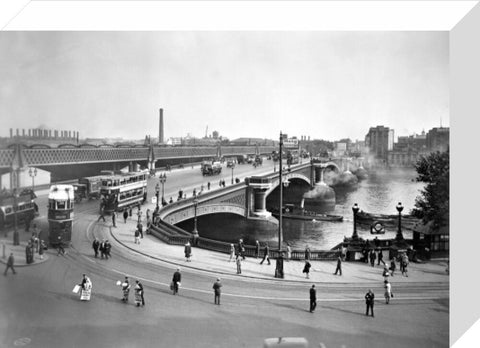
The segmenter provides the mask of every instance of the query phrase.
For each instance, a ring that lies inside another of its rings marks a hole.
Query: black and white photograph
[[[448,30],[282,30],[61,31],[0,31],[0,198],[1,288],[0,346],[59,347],[450,347],[450,119],[450,35]]]

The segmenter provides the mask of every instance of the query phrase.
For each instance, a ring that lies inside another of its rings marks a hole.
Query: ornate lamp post
[[[34,179],[37,175],[37,169],[35,168],[34,167],[32,171],[32,168],[29,168],[29,175],[32,179],[32,190],[33,192],[35,188],[34,183]]]
[[[233,162],[231,168],[232,173],[231,178],[231,183],[233,186],[234,182],[234,173],[233,175],[234,171],[235,165]]]
[[[162,173],[164,174],[160,174],[159,180],[162,185],[162,206],[163,206],[165,201],[164,196],[164,185],[166,181],[167,178],[166,173]],[[157,206],[158,204],[158,195],[157,197]]]
[[[398,221],[398,229],[396,237],[396,240],[400,240],[399,241],[404,239],[403,236],[401,226],[401,212],[402,212],[404,208],[401,203],[402,202],[399,202],[396,207],[397,210],[399,214]]]
[[[155,187],[156,197],[156,209],[158,212],[159,206],[159,195],[160,187],[158,182]]]
[[[354,240],[358,240],[358,235],[356,226],[357,218],[357,214],[359,210],[358,204],[356,203],[355,203],[352,208],[353,214],[353,230],[352,239]]]
[[[192,244],[196,245],[197,244],[197,240],[199,236],[199,234],[197,228],[197,212],[198,200],[196,196],[195,196],[193,201],[194,207],[194,228],[192,232],[193,234],[193,239],[194,243]]]

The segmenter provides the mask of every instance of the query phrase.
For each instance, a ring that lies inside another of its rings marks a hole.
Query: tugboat
[[[343,221],[343,216],[336,215],[324,214],[308,211],[304,209],[295,207],[294,204],[285,204],[282,210],[282,218],[292,219],[312,221],[327,221],[338,222]],[[279,213],[278,209],[272,211],[272,216],[278,217]]]

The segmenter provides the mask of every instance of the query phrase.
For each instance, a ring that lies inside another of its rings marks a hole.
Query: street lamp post
[[[159,206],[159,193],[160,189],[159,184],[158,182],[155,187],[156,195],[156,209],[158,212]]]
[[[281,131],[280,133],[279,144],[279,186],[280,190],[279,194],[280,198],[279,203],[279,219],[278,240],[278,247],[279,253],[281,253],[282,247],[282,221],[283,215],[282,217],[283,210],[282,212],[283,204],[283,187],[282,166],[282,153],[283,139],[283,135]]]
[[[234,174],[233,174],[234,172],[235,164],[232,164],[231,169],[232,172],[231,181],[232,186],[234,183]]]
[[[358,238],[357,228],[356,226],[357,218],[357,214],[359,210],[358,204],[356,203],[355,203],[352,208],[353,214],[353,231],[352,238],[353,240],[357,240]]]
[[[19,239],[19,235],[17,223],[17,216],[18,204],[17,200],[19,196],[18,193],[17,188],[14,188],[13,192],[14,200],[14,204],[13,208],[14,212],[14,228],[13,241],[13,245],[18,245],[20,244]],[[18,177],[17,175],[17,179],[18,181]]]
[[[162,183],[162,206],[163,206],[165,201],[164,198],[164,185],[166,181],[167,178],[166,173],[163,173],[162,175],[161,173],[159,178],[161,185]],[[158,196],[157,198],[157,205],[158,203]]]
[[[399,202],[396,207],[397,210],[399,214],[398,221],[398,229],[396,237],[396,240],[401,240],[405,239],[403,237],[401,226],[401,212],[402,212],[404,208],[401,203],[402,202]]]
[[[35,185],[34,181],[35,176],[36,178],[37,173],[37,169],[35,168],[34,167],[32,171],[32,168],[30,168],[29,171],[29,175],[32,179],[32,190],[33,192],[35,188],[34,183]]]
[[[194,243],[192,243],[196,246],[199,235],[197,228],[197,212],[198,200],[196,196],[195,196],[193,201],[194,207],[194,228],[192,232],[193,234],[193,239]]]

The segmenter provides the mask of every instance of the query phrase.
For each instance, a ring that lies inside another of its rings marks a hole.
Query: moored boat
[[[300,209],[293,209],[289,207],[283,208],[282,216],[283,218],[292,219],[312,221],[329,221],[336,222],[343,221],[343,216],[337,215],[323,214],[309,211]],[[279,210],[273,210],[272,215],[278,218],[279,214]]]

